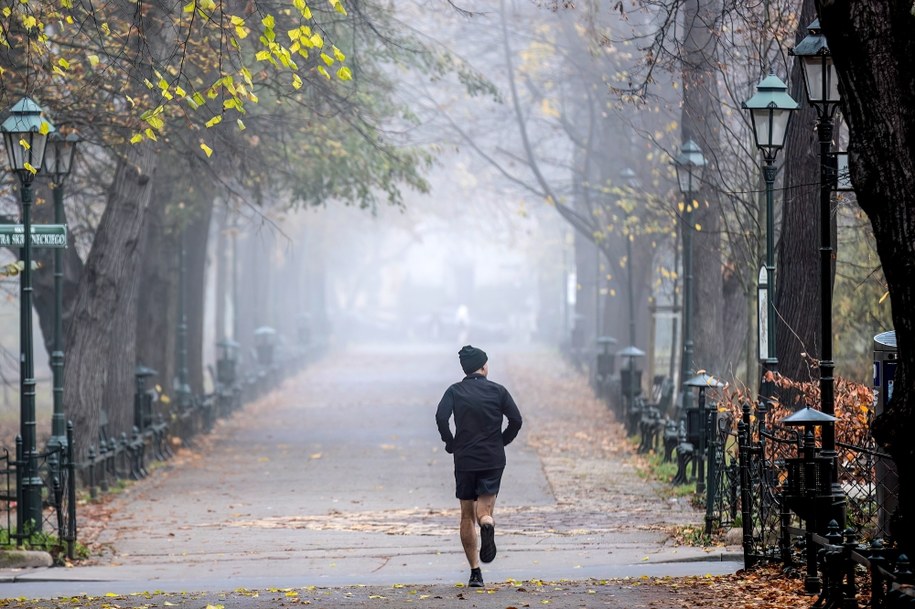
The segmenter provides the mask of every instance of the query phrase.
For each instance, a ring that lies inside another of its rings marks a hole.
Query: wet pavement
[[[434,423],[434,410],[445,388],[461,378],[455,347],[402,345],[354,347],[333,352],[266,397],[219,423],[212,434],[112,500],[106,509],[110,516],[95,540],[106,550],[90,566],[2,572],[5,597],[45,597],[150,591],[219,591],[365,585],[425,585],[450,587],[466,580],[467,568],[458,537],[451,458],[444,451]],[[508,450],[508,465],[496,510],[498,558],[483,570],[487,581],[581,580],[652,575],[697,575],[735,572],[740,566],[734,550],[676,547],[669,539],[674,526],[702,523],[702,515],[681,501],[660,499],[657,485],[640,477],[619,427],[583,386],[583,380],[552,351],[490,348],[490,378],[509,387],[525,418],[524,429]]]

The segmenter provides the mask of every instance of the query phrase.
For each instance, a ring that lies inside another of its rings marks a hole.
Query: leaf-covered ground
[[[183,609],[269,609],[307,606],[329,609],[365,608],[386,609],[413,607],[420,609],[443,609],[453,607],[482,607],[498,609],[553,607],[557,609],[593,609],[609,607],[631,609],[688,609],[703,607],[722,609],[769,608],[799,609],[811,605],[815,598],[801,593],[798,579],[785,579],[771,567],[759,571],[719,577],[655,578],[546,582],[538,580],[489,583],[485,589],[472,589],[461,586],[396,584],[391,586],[368,586],[247,589],[239,588],[227,593],[167,593],[152,591],[124,595],[80,596],[50,600],[12,599],[0,600],[0,606],[15,609],[146,609],[172,607]]]
[[[647,482],[623,430],[606,406],[594,397],[585,378],[549,350],[511,353],[491,364],[494,378],[510,388],[526,419],[520,440],[536,450],[557,505],[512,508],[524,516],[516,518],[504,507],[502,532],[548,538],[553,535],[570,536],[596,531],[650,531],[669,535],[669,544],[677,543],[676,531],[685,525],[701,523],[701,515],[684,499],[662,499],[664,482]],[[149,592],[130,595],[83,596],[49,601],[14,599],[0,601],[0,607],[82,607],[100,609],[171,607],[210,609],[312,606],[325,608],[426,606],[435,609],[458,606],[516,608],[549,605],[566,608],[619,607],[662,609],[670,607],[806,607],[814,600],[802,594],[802,583],[770,569],[719,577],[655,578],[545,582],[539,580],[490,582],[484,591],[451,585],[418,586],[414,585],[286,588],[179,594],[156,593],[152,582]],[[177,456],[148,480],[137,483],[116,500],[107,499],[81,506],[81,538],[97,551],[95,560],[103,563],[136,558],[101,552],[96,539],[120,520],[117,511],[132,501],[145,501],[144,485],[165,487],[168,480],[201,467],[229,434],[266,425],[285,399],[277,392],[236,414],[231,422],[218,425],[213,435],[195,440],[193,448],[181,447]],[[274,528],[398,534],[409,521],[411,535],[440,535],[445,528],[453,536],[455,510],[431,511],[400,506],[382,510],[344,509],[253,520],[231,514],[234,520],[209,524],[239,531]],[[283,389],[318,403],[335,398],[335,388],[314,382],[333,373],[332,364],[325,361],[305,374],[303,383],[293,382]],[[157,534],[164,525],[182,535],[181,524],[155,522],[147,533],[123,527],[124,535]],[[326,449],[307,452],[308,461],[316,464],[331,458]],[[360,386],[350,398],[372,403],[371,389]],[[381,445],[382,454],[400,449]],[[222,457],[236,464],[231,452]],[[300,390],[307,381],[308,394]]]

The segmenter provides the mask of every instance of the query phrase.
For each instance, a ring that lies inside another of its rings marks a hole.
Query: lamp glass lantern
[[[625,167],[620,173],[620,178],[623,186],[631,190],[638,188],[639,184],[638,178],[634,170],[629,167]]]
[[[804,76],[805,88],[809,102],[816,107],[828,108],[837,105],[840,100],[837,79],[830,50],[821,29],[819,19],[815,19],[808,27],[808,35],[803,39],[790,51],[791,55],[801,58]]]
[[[60,182],[69,175],[72,169],[79,137],[72,133],[65,136],[58,132],[52,132],[49,137],[43,160],[43,172],[49,174],[53,180]]]
[[[681,193],[688,194],[695,192],[701,179],[703,170],[706,164],[706,161],[699,146],[690,138],[682,146],[680,152],[674,160],[675,169],[676,169],[678,182]]]
[[[787,93],[787,85],[776,75],[770,74],[758,84],[756,93],[743,104],[744,109],[749,110],[754,133],[756,146],[765,154],[767,159],[774,159],[775,155],[784,147],[788,127],[792,113],[798,107],[798,103]]]
[[[42,108],[33,100],[26,97],[17,102],[11,109],[9,117],[0,126],[11,169],[18,174],[23,183],[30,184],[34,176],[42,168],[49,134],[55,131],[53,124],[42,116]]]

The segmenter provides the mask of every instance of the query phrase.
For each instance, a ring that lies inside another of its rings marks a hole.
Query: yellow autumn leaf
[[[332,46],[332,51],[334,56],[337,60],[341,62],[345,60],[345,56],[336,46]]]
[[[885,291],[878,301],[878,304],[882,304],[888,297],[889,296],[889,292],[887,291]]]
[[[701,224],[697,223],[695,225],[695,229],[697,232],[702,230],[702,228]]]
[[[317,66],[317,71],[325,77],[325,78],[330,79],[330,75],[324,66]]]
[[[292,83],[293,88],[297,90],[301,88],[303,84],[303,82],[301,78],[298,74],[293,74]]]
[[[352,74],[349,68],[344,66],[337,71],[337,75],[340,80],[348,81],[352,79]]]
[[[206,122],[205,126],[208,128],[212,127],[218,124],[222,121],[222,116],[220,115],[216,115],[208,121]]]
[[[31,146],[29,142],[28,142],[24,139],[20,139],[19,141],[19,145],[26,150],[29,150]]]
[[[200,147],[204,152],[208,158],[212,155],[213,151],[209,146],[202,142],[201,141],[200,146]]]
[[[98,65],[100,60],[99,59],[98,55],[93,54],[88,56],[88,59],[92,68],[94,68]]]
[[[142,134],[137,133],[132,136],[129,143],[134,144],[139,143],[143,138]]]
[[[39,127],[39,133],[42,135],[46,135],[50,132],[51,128],[50,124],[46,121],[42,121]]]
[[[239,129],[240,131],[244,131],[246,128],[246,127],[244,123],[241,119],[237,119],[236,121]]]
[[[320,57],[324,63],[328,66],[332,65],[334,63],[334,59],[327,55],[326,53],[322,52],[320,55]]]

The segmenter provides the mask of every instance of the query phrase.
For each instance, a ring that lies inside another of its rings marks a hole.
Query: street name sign
[[[43,248],[67,248],[67,226],[62,224],[50,224],[46,225],[31,225],[31,241],[32,247]],[[0,246],[22,247],[24,243],[24,225],[10,225],[0,224]]]

